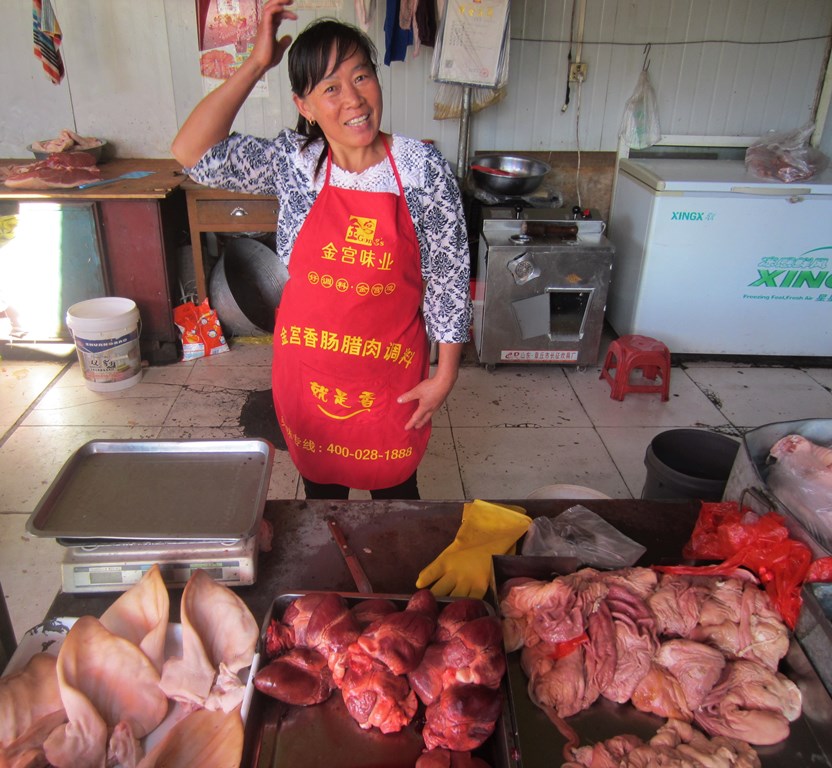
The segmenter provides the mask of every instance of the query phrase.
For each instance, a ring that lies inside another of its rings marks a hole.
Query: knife
[[[359,592],[364,593],[372,593],[373,589],[371,583],[357,558],[352,551],[338,523],[332,518],[327,518],[327,522],[332,536],[338,546],[340,551],[355,582]]]
[[[78,186],[77,189],[81,190],[112,183],[128,179],[142,178],[153,174],[155,172],[149,171],[134,171],[132,172],[125,173],[115,178],[85,183]]]

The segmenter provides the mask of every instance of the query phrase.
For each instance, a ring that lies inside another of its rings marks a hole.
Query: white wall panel
[[[649,74],[657,96],[663,134],[678,136],[758,136],[766,131],[794,128],[808,120],[814,108],[832,26],[832,3],[827,0],[587,0],[582,58],[589,66],[588,80],[580,87],[572,84],[569,109],[563,112],[573,0],[512,0],[509,79],[504,100],[472,115],[469,150],[616,150],[623,107],[636,86],[646,42],[651,44]],[[202,95],[193,0],[52,0],[66,37],[62,49],[69,75],[59,87],[49,83],[32,53],[30,4],[17,0],[0,0],[4,15],[0,43],[3,70],[15,76],[0,78],[0,95],[4,111],[0,135],[0,156],[26,157],[25,146],[35,139],[52,137],[64,126],[117,140],[122,155],[166,157],[172,136]],[[431,49],[423,49],[417,58],[409,51],[407,61],[380,67],[385,104],[384,128],[420,138],[431,138],[454,166],[459,139],[459,120],[433,120],[433,102],[441,88],[429,80]],[[234,124],[236,130],[269,135],[297,120],[284,63],[268,75],[269,98],[250,97]],[[384,4],[379,1],[370,33],[384,59]],[[320,12],[301,11],[298,23],[286,23],[284,31],[294,35]],[[354,21],[353,3],[345,0],[339,17]]]
[[[104,137],[115,143],[121,157],[166,156],[177,125],[170,59],[167,43],[165,12],[165,0],[146,0],[140,3],[129,0],[55,0],[54,7],[64,35],[68,77],[77,131],[83,135]]]
[[[3,19],[0,28],[0,69],[4,75],[0,77],[0,157],[32,158],[25,147],[35,141],[56,137],[62,129],[75,127],[68,83],[66,77],[59,86],[52,83],[43,70],[41,63],[33,54],[32,30],[32,3],[16,2],[2,2]]]

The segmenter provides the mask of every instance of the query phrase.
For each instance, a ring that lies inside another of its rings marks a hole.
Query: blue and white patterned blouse
[[[470,295],[470,259],[465,222],[458,185],[448,163],[436,148],[418,140],[394,134],[391,150],[401,181],[421,251],[421,271],[425,286],[423,309],[428,335],[431,341],[454,343],[468,341],[472,310]],[[324,182],[325,163],[316,175],[315,169],[322,150],[321,139],[301,150],[305,137],[292,130],[282,130],[274,140],[233,134],[210,149],[187,173],[198,183],[236,191],[277,196],[280,202],[277,223],[277,254],[287,265],[298,233]],[[335,186],[354,190],[398,193],[398,185],[387,157],[383,161],[360,173],[347,172],[333,164],[330,182]]]

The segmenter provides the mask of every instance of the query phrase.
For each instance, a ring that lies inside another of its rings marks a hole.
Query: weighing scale
[[[167,587],[184,587],[196,570],[205,570],[216,582],[228,586],[252,585],[256,580],[258,540],[275,450],[266,440],[234,440],[124,440],[92,441],[79,448],[65,464],[27,522],[27,531],[36,536],[51,537],[64,547],[61,569],[62,589],[68,593],[126,591],[157,563]]]
[[[164,581],[169,588],[183,588],[196,570],[204,570],[213,580],[226,586],[252,585],[256,581],[257,559],[257,541],[255,536],[232,541],[113,541],[85,544],[75,542],[61,541],[65,551],[61,566],[62,590],[67,593],[78,593],[112,591],[124,591],[138,582],[154,564],[158,564]]]

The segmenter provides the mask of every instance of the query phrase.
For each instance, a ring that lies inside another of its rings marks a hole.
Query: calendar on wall
[[[437,81],[491,87],[499,86],[505,79],[504,59],[507,54],[509,22],[509,0],[447,0],[434,52],[431,77]]]

